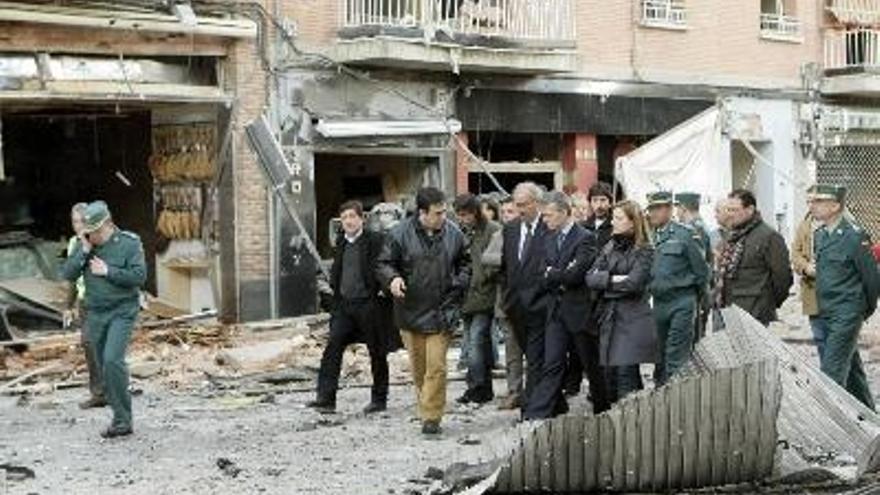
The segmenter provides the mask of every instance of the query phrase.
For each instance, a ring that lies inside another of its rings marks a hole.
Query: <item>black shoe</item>
[[[79,408],[84,410],[94,408],[104,408],[107,404],[106,400],[102,397],[93,396],[88,399],[80,403],[79,404]]]
[[[305,404],[308,407],[314,409],[320,413],[329,414],[335,413],[335,409],[336,407],[335,402],[318,399]]]
[[[363,411],[364,414],[368,415],[379,412],[385,411],[387,408],[387,404],[383,402],[372,402],[366,406]]]
[[[127,427],[121,427],[111,426],[100,433],[101,437],[107,439],[111,439],[111,438],[127,436],[132,434],[133,430],[131,426]]]
[[[481,390],[475,392],[471,394],[471,402],[478,404],[484,404],[490,402],[494,400],[494,393],[490,390]]]
[[[456,402],[460,404],[465,404],[470,403],[475,401],[473,397],[474,394],[472,390],[469,389],[465,391],[463,395],[456,399]]]
[[[439,421],[424,421],[422,425],[422,435],[438,435],[442,433],[442,429],[440,425]]]

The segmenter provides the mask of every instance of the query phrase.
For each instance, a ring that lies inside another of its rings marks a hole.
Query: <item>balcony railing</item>
[[[849,25],[855,25],[870,26],[880,23],[880,0],[829,0],[825,8],[832,13],[839,23]]]
[[[642,0],[642,13],[641,20],[642,24],[649,26],[674,27],[682,27],[686,25],[686,12],[685,5],[683,0]]]
[[[880,68],[880,30],[861,29],[846,31],[830,31],[826,33],[824,44],[824,69],[831,70],[863,68]]]
[[[761,36],[775,38],[796,39],[800,38],[801,32],[801,22],[795,17],[782,14],[772,13],[762,13],[760,20]]]
[[[445,32],[454,39],[458,35],[478,35],[523,40],[558,40],[573,41],[575,37],[574,26],[574,0],[341,0],[342,28],[382,27],[423,30],[427,33]]]

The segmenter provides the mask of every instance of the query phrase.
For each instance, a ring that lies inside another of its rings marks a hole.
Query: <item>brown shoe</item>
[[[91,396],[90,398],[78,404],[80,409],[102,408],[106,406],[107,404],[106,400],[102,397]]]
[[[519,409],[521,406],[521,401],[519,396],[515,395],[509,395],[501,400],[498,406],[498,410],[510,410]]]

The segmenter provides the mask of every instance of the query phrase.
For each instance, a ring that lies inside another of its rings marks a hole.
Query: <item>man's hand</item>
[[[87,236],[84,234],[79,234],[78,236],[81,243],[83,253],[87,253],[86,254],[90,252],[92,248],[92,244],[88,241]]]
[[[108,267],[104,261],[97,257],[95,257],[90,260],[90,269],[92,274],[98,276],[106,276],[108,272]]]
[[[804,274],[809,277],[814,278],[816,277],[816,266],[815,262],[808,264],[808,266],[804,269]]]
[[[400,277],[396,277],[391,281],[390,286],[390,290],[393,296],[397,298],[405,298],[406,286],[405,281]]]

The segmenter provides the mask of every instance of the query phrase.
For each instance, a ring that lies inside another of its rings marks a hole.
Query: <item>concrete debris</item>
[[[226,475],[235,478],[242,472],[242,469],[237,466],[234,462],[226,458],[221,457],[217,459],[216,464],[219,469]]]
[[[442,480],[444,476],[444,470],[433,466],[429,467],[424,476],[425,479],[432,480]]]
[[[482,444],[480,438],[474,435],[466,435],[460,438],[457,441],[460,445],[469,446],[477,445]]]
[[[129,370],[132,377],[140,379],[148,379],[158,374],[162,369],[162,363],[154,361],[148,361],[142,362],[133,363],[129,366]]]
[[[5,480],[16,482],[35,478],[35,473],[33,469],[23,466],[18,466],[6,463],[0,465],[0,471],[5,472]]]

